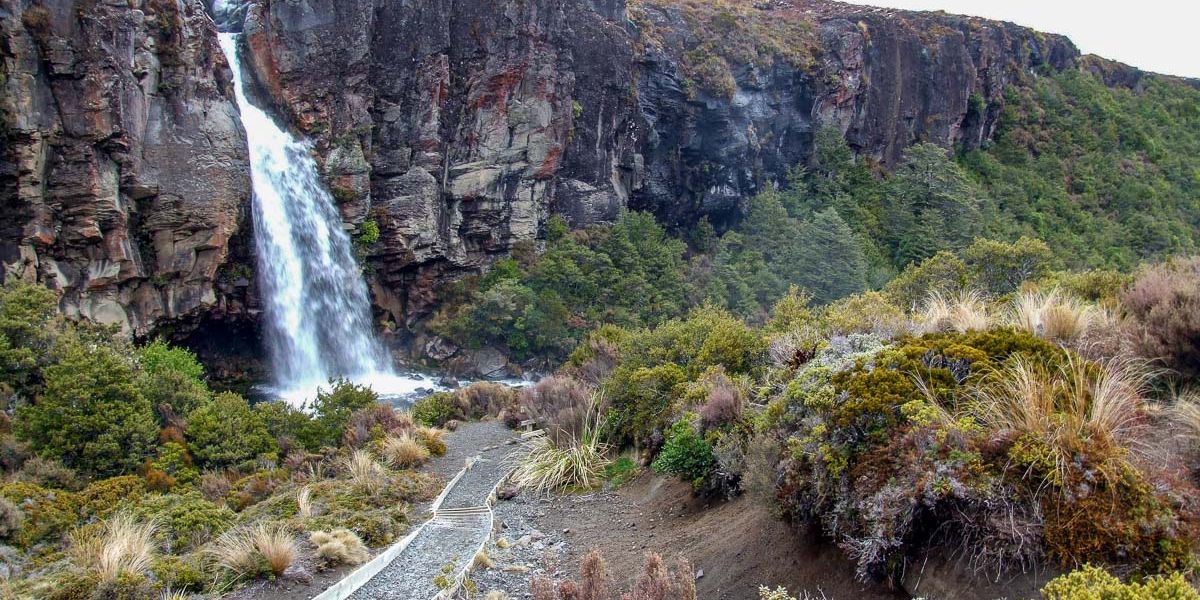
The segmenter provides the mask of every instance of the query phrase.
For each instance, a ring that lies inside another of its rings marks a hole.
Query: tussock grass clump
[[[1059,485],[1068,480],[1076,456],[1084,455],[1099,459],[1100,474],[1113,483],[1129,470],[1130,451],[1137,448],[1144,419],[1143,392],[1149,378],[1149,372],[1138,363],[1128,360],[1114,360],[1092,363],[1068,355],[1061,365],[1052,367],[1018,356],[1006,367],[993,374],[977,389],[974,417],[997,432],[1011,432],[1042,445],[1049,454],[1045,460],[1053,464],[1054,478]]]
[[[154,542],[155,524],[151,522],[139,522],[129,514],[118,514],[96,525],[78,529],[69,535],[70,546],[67,554],[76,565],[99,576],[104,583],[114,581],[123,574],[142,574],[148,570],[157,550]]]
[[[383,440],[379,451],[383,457],[392,467],[401,468],[411,468],[421,465],[430,458],[430,451],[420,442],[413,437],[408,435],[397,437],[388,437]]]
[[[347,529],[339,528],[328,532],[322,531],[315,531],[310,534],[310,541],[316,548],[317,555],[331,564],[338,564],[357,565],[366,562],[370,557],[369,551],[357,534]]]
[[[282,575],[295,558],[296,550],[296,542],[291,532],[284,525],[260,523],[256,525],[240,527],[229,531],[218,538],[209,552],[219,568],[230,572],[239,577],[254,577],[267,571],[277,577]]]
[[[310,488],[306,486],[300,489],[296,496],[297,510],[297,516],[303,518],[310,518],[314,515]]]
[[[437,428],[421,426],[415,430],[415,436],[429,451],[432,456],[441,456],[445,454],[447,450],[447,445],[444,440],[445,430]]]
[[[1074,342],[1084,337],[1093,321],[1093,309],[1084,303],[1062,293],[1057,288],[1048,292],[1028,291],[1020,294],[1014,299],[1010,319],[1011,324],[1017,328],[1051,341],[1067,344]]]
[[[578,432],[568,434],[562,432],[557,441],[548,436],[534,438],[526,443],[527,453],[520,457],[512,477],[515,485],[542,493],[571,488],[590,489],[602,481],[604,468],[609,462],[606,456],[608,446],[600,441],[602,412],[600,404],[594,397]]]
[[[386,471],[367,450],[356,450],[344,459],[342,465],[354,486],[369,491],[374,491],[388,484],[388,476]]]
[[[929,333],[981,331],[989,329],[993,322],[986,303],[982,295],[975,291],[964,291],[956,296],[948,298],[939,292],[935,292],[928,297],[918,317],[918,330],[922,333]]]

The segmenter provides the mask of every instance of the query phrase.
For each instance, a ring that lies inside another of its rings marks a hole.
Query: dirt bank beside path
[[[640,571],[644,553],[652,550],[672,562],[675,557],[686,556],[703,575],[697,582],[698,597],[707,600],[757,600],[757,585],[785,586],[795,594],[804,589],[817,596],[840,600],[893,600],[906,597],[875,584],[855,582],[853,566],[834,545],[788,527],[746,496],[726,503],[708,505],[693,498],[689,485],[674,479],[645,474],[617,491],[547,498],[524,495],[496,504],[496,517],[502,528],[496,535],[514,544],[509,549],[490,548],[497,567],[474,574],[480,591],[503,589],[516,598],[528,597],[528,581],[533,574],[555,571],[575,575],[580,557],[592,548],[601,549],[618,584],[627,589]]]

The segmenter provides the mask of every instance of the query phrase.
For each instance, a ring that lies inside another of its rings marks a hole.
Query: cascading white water
[[[234,88],[248,142],[253,192],[253,211],[258,280],[265,306],[265,336],[277,387],[274,392],[295,404],[312,397],[318,386],[325,385],[330,377],[344,377],[369,385],[382,394],[406,394],[429,382],[394,375],[385,350],[375,336],[371,321],[368,294],[339,214],[328,191],[322,186],[309,144],[296,139],[265,112],[248,101],[240,65],[238,34],[220,33],[220,45],[234,72]]]

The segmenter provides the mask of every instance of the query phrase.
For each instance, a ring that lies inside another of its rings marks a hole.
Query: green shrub
[[[330,390],[320,389],[311,407],[313,418],[309,431],[301,441],[306,448],[315,449],[325,446],[337,448],[350,417],[355,411],[377,405],[379,396],[367,386],[359,385],[344,379],[333,381]]]
[[[43,456],[61,459],[66,465],[100,475],[115,475],[135,469],[149,453],[155,441],[158,429],[149,403],[135,387],[132,366],[112,347],[86,343],[76,336],[60,339],[55,351],[57,363],[44,369],[46,390],[36,403],[23,406],[17,412],[16,432]]]
[[[196,548],[224,532],[232,525],[235,515],[229,508],[213,504],[194,491],[181,493],[148,495],[132,512],[140,521],[156,523],[156,538],[174,554]]]
[[[205,384],[177,371],[164,370],[157,372],[140,374],[136,381],[139,390],[155,411],[160,427],[177,423],[193,411],[211,401],[212,395]]]
[[[37,387],[40,368],[47,360],[52,340],[57,301],[54,292],[42,286],[26,282],[9,276],[0,288],[0,383],[10,384],[16,392],[27,392],[26,386]]]
[[[697,488],[701,487],[716,464],[716,458],[711,445],[696,431],[691,422],[692,416],[686,415],[673,425],[667,434],[664,446],[652,465],[656,472],[674,474],[690,482]]]
[[[419,423],[433,427],[440,427],[450,420],[460,418],[458,403],[454,393],[447,392],[437,392],[415,402],[412,406],[411,411],[413,418]]]
[[[178,442],[167,442],[159,447],[157,456],[151,463],[151,467],[168,475],[181,484],[189,484],[195,482],[199,477],[199,470],[194,466],[192,458],[185,444]]]
[[[179,591],[202,592],[209,581],[209,575],[204,571],[202,562],[196,555],[182,556],[163,555],[155,558],[151,564],[150,570],[162,588]]]
[[[133,475],[115,477],[95,482],[91,484],[78,494],[85,512],[99,518],[105,518],[123,506],[137,505],[145,495],[146,491],[145,480],[141,477]]]
[[[314,452],[320,449],[319,436],[312,435],[314,431],[313,419],[306,413],[282,401],[265,401],[254,404],[254,410],[269,432],[281,445],[293,442],[303,445],[306,449]]]
[[[203,367],[192,352],[183,348],[172,346],[158,338],[152,342],[142,347],[140,351],[140,363],[143,370],[147,373],[153,375],[169,372],[177,373],[197,383],[203,383]]]
[[[1079,569],[1053,579],[1042,588],[1041,595],[1046,600],[1200,600],[1200,595],[1179,572],[1172,573],[1168,576],[1152,576],[1140,582],[1122,583],[1118,578],[1099,568],[1089,565],[1085,565]]]
[[[226,392],[218,395],[212,402],[189,413],[187,436],[197,463],[206,468],[221,468],[230,467],[262,455],[274,454],[277,450],[275,441],[258,415],[241,396],[230,392]]]

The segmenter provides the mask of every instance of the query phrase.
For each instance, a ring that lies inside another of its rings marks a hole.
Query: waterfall
[[[393,375],[387,353],[374,334],[368,294],[340,215],[329,192],[323,186],[308,143],[295,138],[263,110],[248,101],[241,68],[237,33],[220,33],[220,45],[231,66],[237,102],[248,141],[253,193],[253,212],[258,281],[265,307],[264,335],[278,395],[297,403],[311,397],[318,386],[325,385],[330,377],[344,377],[372,385],[378,392],[400,394],[415,390],[418,380]]]

